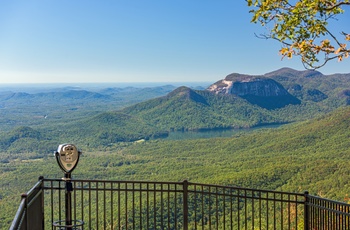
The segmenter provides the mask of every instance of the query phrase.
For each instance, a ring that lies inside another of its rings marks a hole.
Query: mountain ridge
[[[316,79],[317,72],[301,71],[301,75],[298,79],[293,75],[299,71],[292,70],[289,77],[284,76],[280,82],[275,80],[282,76],[269,74],[271,78],[261,75],[253,77],[246,75],[231,75],[231,77],[238,77],[242,81],[248,78],[254,80],[259,79],[268,80],[267,84],[274,84],[274,87],[279,87],[286,92],[286,95],[264,96],[231,94],[217,94],[207,90],[196,90],[186,87],[179,87],[165,95],[145,101],[117,110],[107,112],[57,125],[50,123],[50,127],[44,127],[32,128],[43,136],[47,136],[46,141],[66,142],[72,140],[84,146],[106,146],[118,142],[127,142],[167,135],[167,133],[176,130],[226,129],[231,128],[246,128],[269,124],[287,123],[306,120],[332,111],[349,103],[350,75],[343,75],[336,81],[334,76],[323,75]],[[288,75],[288,69],[284,68],[276,71]],[[8,146],[3,150],[7,151],[12,148],[8,143],[4,143],[0,146]],[[0,139],[3,143],[8,133],[4,133]],[[49,116],[47,122],[51,121]]]

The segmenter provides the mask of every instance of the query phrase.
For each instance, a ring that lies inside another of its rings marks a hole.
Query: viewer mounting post
[[[73,190],[73,186],[71,180],[71,173],[75,168],[78,164],[81,153],[76,147],[75,145],[71,144],[62,144],[58,146],[57,152],[56,150],[55,155],[58,164],[63,171],[64,171],[65,175],[63,179],[66,183],[65,188],[65,215],[66,219],[57,221],[52,224],[60,229],[64,229],[71,230],[79,228],[76,227],[84,225],[83,221],[77,220],[72,220],[72,214],[71,193]],[[65,224],[61,223],[65,222]]]

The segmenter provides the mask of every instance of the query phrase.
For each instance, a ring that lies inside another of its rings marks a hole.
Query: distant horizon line
[[[60,88],[64,87],[81,88],[105,88],[118,87],[122,88],[131,87],[138,87],[142,88],[147,87],[157,87],[170,85],[175,87],[184,86],[194,87],[201,86],[206,86],[210,85],[214,83],[214,81],[189,81],[185,82],[76,82],[68,83],[70,82],[60,83],[0,83],[0,89],[28,89],[33,88],[31,89],[40,88]]]
[[[19,83],[13,82],[5,82],[1,83],[0,81],[0,85],[19,84],[60,84],[151,84],[155,83],[159,84],[174,83],[178,84],[181,83],[202,83],[211,82],[209,81],[168,81],[170,82],[163,81],[165,82],[160,81],[156,81],[142,82],[143,81],[137,82],[128,82],[124,81],[126,82],[23,82]]]

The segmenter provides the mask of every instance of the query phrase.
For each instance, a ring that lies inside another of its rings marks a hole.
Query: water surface
[[[266,125],[252,128],[242,129],[215,129],[211,130],[191,131],[180,131],[170,132],[168,136],[167,137],[163,137],[162,139],[169,140],[175,140],[196,139],[212,138],[221,137],[231,137],[234,135],[241,133],[246,133],[264,129],[274,129],[282,126],[282,124],[277,124],[273,125]]]

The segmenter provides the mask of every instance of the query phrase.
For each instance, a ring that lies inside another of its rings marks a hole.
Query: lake
[[[178,131],[170,132],[168,136],[160,138],[161,139],[170,140],[174,140],[195,139],[213,138],[218,137],[231,137],[234,135],[241,133],[246,133],[264,129],[272,129],[277,128],[282,126],[284,124],[276,124],[272,125],[266,125],[252,128],[242,129],[215,129],[211,130],[191,131]]]

